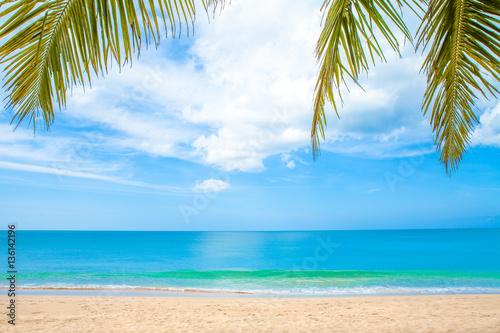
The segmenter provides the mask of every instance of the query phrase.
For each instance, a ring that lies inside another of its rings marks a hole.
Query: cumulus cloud
[[[163,56],[161,48],[157,53],[145,52],[131,69],[123,69],[122,73],[113,73],[104,80],[96,81],[91,92],[75,92],[67,113],[81,121],[102,124],[118,132],[108,143],[118,148],[142,151],[153,155],[180,158],[215,166],[224,170],[261,171],[265,169],[263,161],[266,157],[306,145],[309,141],[312,90],[317,69],[313,53],[315,41],[320,31],[320,3],[299,2],[291,6],[284,0],[269,2],[258,0],[257,3],[234,1],[209,24],[201,18],[198,22],[196,37],[186,52],[178,60]]]
[[[476,129],[473,135],[472,140],[472,145],[484,145],[500,147],[500,102],[495,107],[487,110],[480,118],[480,124]]]
[[[95,80],[91,90],[74,89],[63,118],[75,128],[99,128],[103,134],[100,146],[118,153],[144,153],[154,156],[171,157],[209,165],[228,171],[258,172],[265,170],[264,160],[269,156],[287,153],[310,145],[313,93],[318,68],[314,53],[315,44],[321,30],[321,0],[309,1],[264,0],[244,1],[234,0],[209,23],[201,16],[197,21],[195,39],[164,40],[158,50],[143,51],[139,60],[134,60],[133,68],[125,67],[119,72],[115,67],[105,79]],[[332,108],[327,108],[328,126],[322,149],[337,153],[376,157],[407,156],[433,151],[431,130],[428,119],[422,117],[420,106],[426,78],[418,73],[423,59],[409,46],[402,50],[404,58],[399,60],[390,50],[386,54],[388,62],[379,64],[371,70],[369,77],[360,80],[363,89],[351,83],[349,91],[343,91],[343,108],[339,109],[341,119],[337,119]],[[21,154],[24,162],[41,145],[44,153],[38,154],[40,159],[59,160],[74,138],[62,138],[54,148],[47,143],[31,143],[25,136],[14,139],[8,132],[1,140],[11,145],[13,139],[20,149],[11,149],[10,155]],[[495,116],[490,119],[485,115],[476,140],[485,144],[495,144]],[[295,158],[283,162],[288,169],[305,162]]]
[[[281,161],[285,164],[286,167],[290,169],[294,169],[296,165],[295,166],[295,161],[293,160],[291,155],[287,153],[283,153],[281,157]]]
[[[205,180],[201,183],[197,183],[194,188],[193,190],[197,192],[219,192],[230,188],[230,184],[221,180],[211,178],[206,180]]]
[[[285,1],[258,1],[254,3],[235,0],[216,21],[204,27],[200,37],[194,44],[192,51],[204,66],[204,74],[209,86],[217,87],[215,94],[216,98],[202,104],[200,108],[184,113],[185,118],[193,122],[210,126],[214,129],[209,135],[203,134],[193,142],[196,152],[206,163],[220,167],[225,170],[260,171],[264,170],[263,160],[268,156],[309,144],[309,131],[302,121],[310,116],[311,104],[311,95],[316,69],[313,52],[315,41],[319,33],[320,13],[320,3],[299,2],[291,6]]]

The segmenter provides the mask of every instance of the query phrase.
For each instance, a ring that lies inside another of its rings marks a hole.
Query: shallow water
[[[53,231],[18,231],[16,235],[17,267],[17,287],[52,290],[52,288],[93,290],[101,288],[119,290],[153,290],[179,293],[192,292],[240,292],[264,295],[346,295],[500,293],[500,229],[451,229],[447,230],[315,231],[281,232],[151,232]],[[0,260],[7,263],[7,256],[3,253]],[[1,240],[6,245],[6,231]]]

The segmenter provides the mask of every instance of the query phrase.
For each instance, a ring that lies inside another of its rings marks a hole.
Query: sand
[[[0,331],[5,332],[482,332],[500,332],[500,295],[397,296],[371,297],[300,298],[165,297],[87,296],[21,295],[17,297],[17,314],[15,330],[9,325],[5,313],[0,324]],[[1,296],[2,304],[7,305],[7,296]]]

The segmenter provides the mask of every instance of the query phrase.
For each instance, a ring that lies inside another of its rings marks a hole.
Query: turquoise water
[[[38,289],[67,289],[80,288],[92,290],[103,288],[120,290],[144,289],[188,292],[218,291],[281,295],[349,295],[422,293],[431,294],[480,293],[500,293],[500,229],[452,229],[444,230],[319,231],[281,232],[133,232],[63,231],[17,231],[17,283],[19,287]],[[3,232],[0,238],[5,246],[7,232]],[[3,252],[0,260],[6,264],[7,256]],[[1,281],[6,281],[4,273]]]

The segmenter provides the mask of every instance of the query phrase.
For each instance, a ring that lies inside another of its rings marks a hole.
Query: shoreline
[[[431,295],[391,296],[274,298],[260,297],[176,297],[102,296],[21,295],[16,296],[17,310],[16,326],[9,325],[5,318],[0,325],[0,330],[8,332],[20,331],[27,332],[88,332],[159,331],[182,332],[204,331],[225,332],[245,331],[258,332],[455,332],[498,332],[500,325],[500,295]],[[3,294],[1,303],[6,304],[8,297]]]
[[[43,288],[35,287],[17,287],[19,294],[24,295],[66,296],[87,296],[146,297],[226,297],[275,298],[331,298],[354,297],[366,297],[431,296],[475,295],[500,295],[500,291],[488,292],[444,292],[440,293],[422,292],[411,292],[393,291],[366,293],[336,293],[328,294],[284,293],[252,292],[231,290],[184,288],[166,288],[144,287],[118,287],[114,288],[98,287],[47,287]],[[7,294],[8,288],[0,286],[1,294]]]

